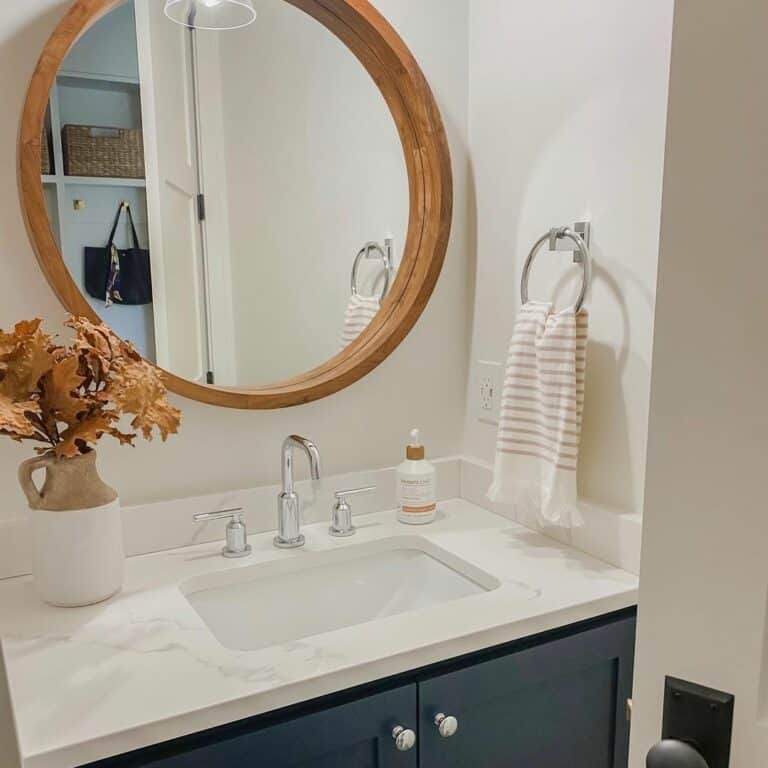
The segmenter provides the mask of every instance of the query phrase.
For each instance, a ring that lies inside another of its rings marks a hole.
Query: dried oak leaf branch
[[[142,358],[131,344],[122,340],[103,324],[72,316],[65,324],[74,331],[75,339],[67,346],[57,345],[51,337],[41,332],[41,320],[25,321],[17,324],[9,334],[0,330],[0,432],[18,441],[31,440],[44,443],[46,447],[36,449],[41,453],[52,453],[61,458],[69,458],[86,453],[105,433],[132,446],[137,434],[121,431],[116,425],[124,414],[132,416],[131,427],[150,441],[156,428],[163,440],[178,432],[181,413],[169,403],[161,372]]]

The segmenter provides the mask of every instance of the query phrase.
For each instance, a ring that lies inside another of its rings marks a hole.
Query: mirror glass
[[[71,276],[101,319],[149,359],[182,378],[223,387],[247,388],[274,384],[309,371],[336,355],[368,325],[396,276],[407,232],[409,205],[408,177],[397,127],[377,86],[349,49],[321,25],[285,0],[253,0],[258,18],[247,27],[225,31],[191,30],[166,18],[161,0],[133,0],[114,7],[81,37],[63,63],[51,93],[43,149],[42,179],[52,228]]]

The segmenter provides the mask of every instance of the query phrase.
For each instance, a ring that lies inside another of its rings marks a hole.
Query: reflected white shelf
[[[146,188],[146,179],[129,178],[97,177],[61,176],[60,179],[64,184],[71,185],[84,185],[101,186]]]
[[[118,75],[114,75],[99,73],[91,73],[61,70],[57,74],[57,79],[66,80],[73,80],[90,81],[98,83],[108,83],[138,87],[140,83],[138,78]]]
[[[74,186],[97,186],[131,188],[146,188],[146,179],[106,177],[89,177],[54,175],[48,175],[42,174],[41,178],[43,185],[56,185],[60,183],[65,185]]]

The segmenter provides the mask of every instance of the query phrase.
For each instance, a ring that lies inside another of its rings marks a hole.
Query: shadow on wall
[[[467,145],[466,170],[466,212],[467,230],[466,249],[467,255],[466,276],[467,304],[475,310],[468,312],[467,338],[468,342],[468,365],[466,373],[466,410],[471,412],[471,403],[474,367],[472,360],[475,349],[475,340],[477,317],[477,287],[479,260],[478,229],[479,216],[478,205],[478,194],[475,169],[470,149]],[[463,442],[466,448],[466,424]]]
[[[583,426],[580,453],[579,494],[582,499],[603,506],[615,507],[623,511],[631,510],[635,491],[632,472],[627,411],[621,380],[622,365],[613,348],[607,344],[589,341],[587,353],[588,365]],[[599,472],[591,471],[591,468],[610,467],[614,476],[610,484],[605,483]]]
[[[632,450],[624,382],[631,344],[631,320],[625,297],[618,282],[611,273],[601,266],[603,259],[600,247],[592,246],[592,272],[588,296],[596,285],[600,285],[602,295],[612,298],[610,309],[604,304],[600,311],[605,315],[611,314],[621,329],[619,345],[611,345],[590,339],[588,343],[584,414],[580,452],[579,493],[581,498],[599,505],[629,511],[633,508],[636,480],[632,472]],[[565,306],[573,290],[573,274],[566,274],[561,277],[555,289],[555,304]],[[602,473],[590,469],[610,467],[613,476],[610,483],[606,483]]]

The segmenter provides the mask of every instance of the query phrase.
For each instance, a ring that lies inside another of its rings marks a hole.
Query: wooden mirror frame
[[[409,333],[427,305],[441,271],[448,245],[452,215],[452,175],[449,149],[440,112],[423,72],[400,36],[368,0],[284,0],[311,16],[339,38],[364,66],[382,92],[396,124],[403,148],[409,181],[410,210],[407,238],[399,272],[379,313],[364,332],[342,352],[315,369],[275,385],[250,389],[214,387],[187,380],[164,371],[169,390],[191,399],[220,406],[244,409],[275,409],[307,403],[333,394],[361,379],[387,358]],[[72,279],[53,234],[45,202],[41,174],[41,139],[49,96],[60,66],[77,40],[95,22],[120,4],[120,0],[76,0],[47,42],[34,71],[23,110],[18,149],[18,164],[20,199],[28,233],[43,272],[63,306],[72,313],[100,320]]]

